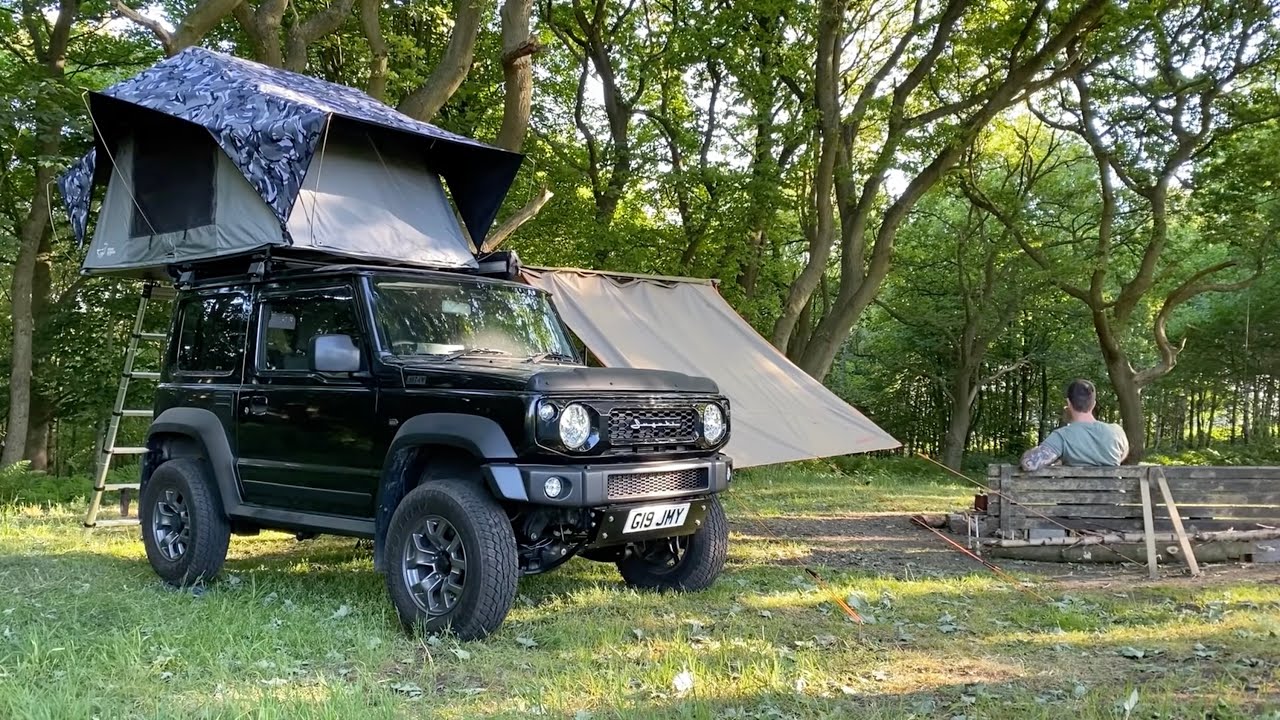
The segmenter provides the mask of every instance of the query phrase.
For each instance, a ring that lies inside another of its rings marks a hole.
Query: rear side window
[[[176,362],[178,373],[221,376],[233,374],[239,370],[244,347],[249,311],[248,299],[239,292],[193,298],[185,302],[181,309],[181,326]]]
[[[301,292],[285,297],[269,299],[262,303],[262,336],[258,364],[260,371],[307,371],[311,366],[311,340],[320,335],[348,335],[359,345],[360,335],[353,296],[348,288],[332,288]]]

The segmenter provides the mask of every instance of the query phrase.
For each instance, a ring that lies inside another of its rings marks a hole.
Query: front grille
[[[611,475],[608,480],[608,496],[610,500],[705,490],[708,486],[708,473],[705,467],[663,472]]]
[[[609,415],[609,440],[612,445],[643,444],[666,444],[691,443],[697,441],[697,411],[691,407],[670,408],[614,408]]]

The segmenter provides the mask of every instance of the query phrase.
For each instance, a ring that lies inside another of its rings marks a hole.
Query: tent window
[[[181,309],[181,329],[177,354],[177,372],[188,375],[223,376],[233,375],[239,368],[239,359],[243,353],[248,316],[248,304],[244,294],[236,293],[194,298],[186,302]]]
[[[216,147],[205,131],[194,132],[181,131],[171,135],[139,134],[135,139],[133,168],[134,200],[130,232],[133,238],[180,231],[212,224],[214,219],[215,175],[215,155]]]

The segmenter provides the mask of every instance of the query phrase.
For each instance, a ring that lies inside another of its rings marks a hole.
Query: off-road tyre
[[[387,567],[386,578],[388,591],[405,631],[432,634],[448,632],[463,640],[481,639],[500,627],[516,597],[519,573],[516,541],[507,515],[493,497],[475,481],[451,479],[426,482],[406,495],[392,516],[386,537]],[[439,529],[438,519],[444,520],[453,532],[447,536],[459,539],[465,563],[460,592],[444,611],[432,614],[411,585],[411,572],[422,572],[421,553],[409,550],[415,534],[419,536],[415,549],[432,540],[427,537],[430,522]],[[412,551],[416,556],[412,562],[408,556]]]
[[[636,544],[624,559],[616,563],[624,582],[631,587],[651,590],[684,592],[708,589],[720,574],[726,561],[728,542],[728,522],[718,496],[705,500],[708,506],[701,528],[694,534],[677,538],[662,539]],[[657,564],[636,550],[660,548],[658,544],[673,542],[683,544],[683,551],[673,565]]]
[[[230,526],[207,463],[199,458],[175,458],[162,463],[149,478],[140,496],[139,517],[146,554],[155,572],[167,583],[180,587],[210,582],[218,575],[226,559],[230,536]],[[176,533],[177,541],[170,541]]]

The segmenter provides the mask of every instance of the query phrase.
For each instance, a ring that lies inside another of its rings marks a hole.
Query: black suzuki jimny
[[[729,437],[729,406],[713,381],[672,372],[584,366],[546,293],[516,282],[458,273],[380,267],[327,265],[179,281],[168,346],[142,468],[140,517],[147,556],[160,577],[179,586],[213,579],[224,563],[230,535],[269,529],[373,538],[374,562],[406,629],[482,638],[500,625],[513,602],[519,576],[549,571],[575,556],[615,563],[628,586],[662,590],[700,590],[712,584],[726,562],[727,522],[718,496],[730,483],[731,462],[721,451]]]

